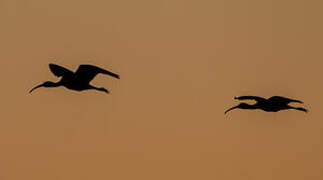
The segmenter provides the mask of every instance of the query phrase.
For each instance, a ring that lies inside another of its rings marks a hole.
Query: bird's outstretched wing
[[[64,76],[68,76],[73,75],[73,72],[61,66],[54,64],[49,64],[49,67],[51,71],[55,76],[59,77]]]
[[[238,97],[234,97],[234,99],[241,100],[254,100],[258,102],[261,101],[265,101],[266,99],[261,97],[255,96],[240,96]]]
[[[75,71],[75,76],[77,79],[82,81],[88,83],[99,73],[106,74],[119,79],[120,78],[119,75],[106,70],[92,65],[80,65],[76,72]]]
[[[270,97],[268,100],[277,102],[286,103],[296,102],[299,103],[303,103],[303,102],[299,100],[291,99],[285,97],[277,96],[272,96],[274,97]]]

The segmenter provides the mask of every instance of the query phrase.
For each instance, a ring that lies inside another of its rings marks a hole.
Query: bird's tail
[[[108,71],[104,69],[102,69],[100,68],[102,73],[105,74],[109,75],[115,78],[120,79],[120,76],[118,74]]]

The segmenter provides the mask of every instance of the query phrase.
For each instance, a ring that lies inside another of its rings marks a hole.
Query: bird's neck
[[[244,109],[259,109],[260,107],[258,104],[258,103],[254,104],[251,105],[249,103],[248,106],[245,107]]]
[[[51,83],[46,86],[48,87],[58,87],[62,85],[63,84],[59,81],[60,82],[51,82]]]

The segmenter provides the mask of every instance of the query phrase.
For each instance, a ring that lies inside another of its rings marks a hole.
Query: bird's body
[[[95,86],[90,85],[90,81],[99,73],[106,74],[119,79],[119,75],[113,73],[98,67],[91,65],[80,65],[78,69],[75,73],[65,68],[55,64],[49,64],[49,67],[52,73],[56,76],[61,78],[62,79],[58,82],[52,82],[48,81],[33,88],[30,92],[30,93],[36,89],[40,87],[56,87],[63,86],[67,88],[72,90],[81,91],[91,89],[93,89],[106,92],[106,93],[110,92],[107,89],[103,88],[93,87]]]
[[[250,105],[251,104],[241,103],[240,104],[231,108],[226,111],[225,110],[225,114],[230,111],[237,108],[242,109],[260,109],[264,111],[271,112],[276,112],[282,110],[293,109],[301,111],[307,112],[307,110],[301,107],[293,107],[288,104],[294,102],[299,103],[303,103],[302,101],[291,99],[279,96],[274,96],[267,99],[261,97],[255,96],[239,96],[241,97],[236,97],[233,99],[242,100],[255,100],[256,102],[257,103]]]

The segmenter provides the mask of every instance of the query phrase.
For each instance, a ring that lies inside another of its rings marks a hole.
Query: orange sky
[[[287,180],[322,179],[323,157],[322,133],[323,125],[320,107],[323,96],[322,70],[323,64],[322,44],[323,40],[322,6],[323,2],[307,0],[219,0],[215,1],[199,0],[111,0],[107,1],[47,0],[0,0],[0,53],[1,77],[0,166],[0,180],[105,180],[109,179],[118,180],[198,180]],[[99,66],[121,75],[120,81],[99,74],[91,84],[98,86],[103,86],[111,91],[111,95],[96,91],[76,92],[62,88],[40,89],[29,95],[28,91],[35,85],[48,80],[55,81],[59,80],[48,70],[48,63],[55,63],[74,70],[81,64],[86,63]],[[223,111],[237,103],[232,97],[241,95],[256,95],[266,97],[279,95],[302,100],[310,112],[284,111],[277,113],[235,110],[225,116]]]

